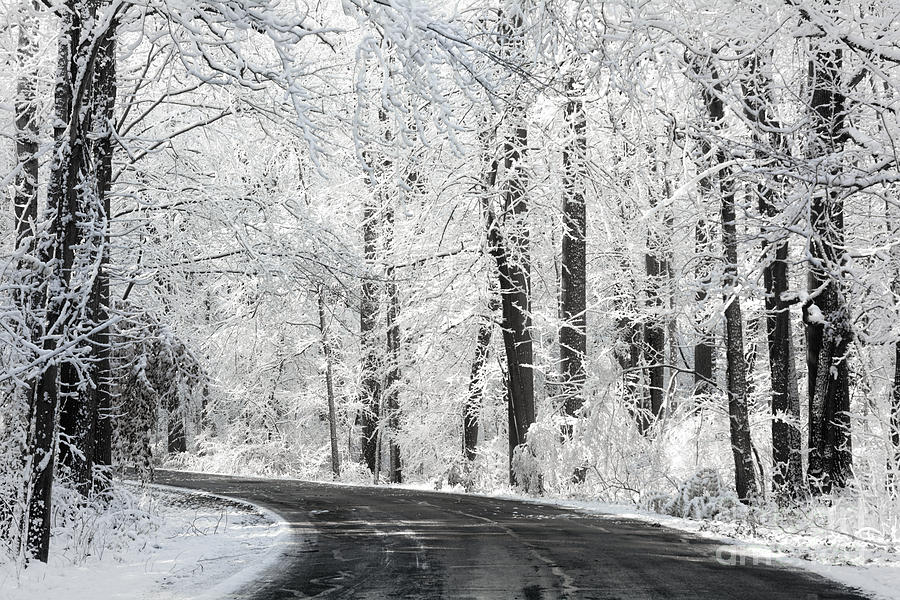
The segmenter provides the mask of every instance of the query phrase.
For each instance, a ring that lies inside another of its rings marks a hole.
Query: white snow
[[[212,495],[163,486],[148,486],[135,492],[142,495],[141,503],[155,514],[154,529],[116,552],[104,552],[99,558],[89,557],[81,564],[75,564],[60,551],[54,552],[52,543],[50,564],[35,563],[17,575],[12,565],[0,565],[0,600],[188,600],[210,600],[222,598],[251,581],[278,560],[290,534],[287,524],[275,514],[261,507]]]

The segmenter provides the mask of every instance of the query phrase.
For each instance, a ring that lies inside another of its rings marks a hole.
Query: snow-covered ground
[[[140,488],[133,486],[132,492],[138,499],[137,508],[147,515],[145,527],[129,535],[130,540],[121,546],[78,561],[73,560],[70,544],[66,544],[67,530],[55,531],[49,564],[36,563],[19,573],[10,565],[0,566],[0,600],[188,600],[216,600],[253,579],[277,560],[290,535],[288,528],[275,514],[262,508],[212,495],[155,486]]]

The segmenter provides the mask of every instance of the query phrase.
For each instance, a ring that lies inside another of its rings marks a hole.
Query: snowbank
[[[264,508],[222,497],[164,486],[140,486],[129,482],[141,505],[152,515],[152,525],[119,548],[76,562],[66,555],[61,544],[52,545],[49,565],[37,563],[18,573],[12,565],[0,565],[0,600],[95,600],[100,597],[106,600],[217,600],[247,584],[277,561],[290,535],[287,525],[278,516]],[[54,539],[67,533],[54,530]]]

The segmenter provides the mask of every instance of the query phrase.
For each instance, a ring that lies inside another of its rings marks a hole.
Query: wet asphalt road
[[[733,556],[714,542],[666,528],[617,517],[590,516],[562,508],[489,498],[384,488],[348,487],[289,480],[270,480],[158,471],[156,481],[226,495],[262,504],[285,518],[297,534],[281,563],[235,597],[244,600],[275,600],[305,598],[363,599],[569,599],[638,600],[661,599],[698,600],[854,600],[866,597],[815,575]]]

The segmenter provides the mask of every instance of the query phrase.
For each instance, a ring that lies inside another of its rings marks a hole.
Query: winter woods
[[[697,2],[474,2],[453,6],[413,2],[277,3],[259,0],[162,3],[72,0],[0,3],[3,253],[0,363],[3,491],[0,524],[10,558],[47,560],[55,486],[77,490],[85,503],[102,503],[112,470],[127,466],[149,479],[156,464],[377,483],[426,480],[486,488],[512,483],[528,490],[643,503],[704,469],[716,469],[743,503],[794,506],[847,494],[900,519],[900,335],[897,296],[900,277],[897,140],[900,63],[895,10],[891,3]]]

